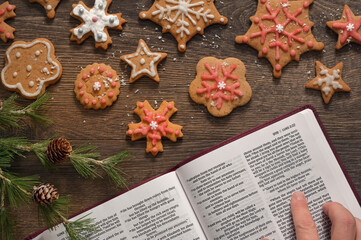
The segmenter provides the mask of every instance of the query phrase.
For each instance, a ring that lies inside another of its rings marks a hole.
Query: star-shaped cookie
[[[329,69],[320,62],[316,60],[316,78],[312,79],[311,81],[307,83],[305,87],[310,89],[321,90],[323,100],[327,104],[329,103],[332,97],[335,92],[350,92],[351,88],[342,80],[343,62],[339,63],[333,68]]]
[[[28,0],[32,3],[36,2],[42,5],[46,11],[47,15],[48,18],[53,19],[55,16],[55,9],[60,2],[62,0]]]
[[[132,67],[132,70],[130,78],[130,84],[134,82],[143,76],[147,76],[157,82],[160,81],[157,69],[157,65],[168,55],[165,53],[155,52],[151,52],[148,47],[144,40],[140,39],[138,45],[136,52],[128,55],[121,56],[121,59]]]
[[[338,40],[336,45],[336,49],[339,49],[351,42],[355,42],[356,43],[361,44],[361,16],[355,16],[351,10],[348,6],[349,5],[345,5],[344,8],[341,19],[337,21],[330,21],[326,23],[329,28],[330,28],[338,34]]]

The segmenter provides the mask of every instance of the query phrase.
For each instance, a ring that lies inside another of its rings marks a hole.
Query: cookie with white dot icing
[[[113,102],[117,100],[117,96],[119,95],[120,91],[120,80],[115,70],[113,70],[110,66],[103,64],[94,63],[81,70],[80,75],[79,73],[75,82],[75,86],[74,90],[76,97],[80,102],[87,109],[103,109],[107,107],[112,105]]]
[[[71,41],[75,41],[80,44],[92,35],[95,40],[95,48],[103,48],[105,51],[111,43],[112,45],[112,41],[108,32],[108,29],[123,30],[122,25],[127,21],[121,17],[122,15],[121,13],[113,14],[108,14],[108,10],[110,3],[111,5],[112,0],[95,0],[93,8],[89,8],[81,1],[77,4],[73,4],[73,9],[70,15],[75,18],[82,22],[82,24],[75,28],[71,29]]]
[[[32,3],[38,3],[42,5],[46,11],[47,15],[48,18],[53,19],[55,16],[55,10],[58,5],[59,4],[61,0],[28,0]]]
[[[59,61],[56,59],[54,46],[48,39],[40,38],[30,42],[16,41],[7,50],[5,54],[5,66],[1,73],[1,83],[6,89],[20,93],[24,97],[30,99],[34,99],[43,94],[47,86],[55,83],[61,78],[62,72],[62,67]]]

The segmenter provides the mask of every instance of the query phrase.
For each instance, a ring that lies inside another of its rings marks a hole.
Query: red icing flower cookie
[[[316,41],[311,31],[311,27],[315,24],[309,20],[309,7],[313,0],[290,1],[286,0],[259,0],[256,14],[250,18],[252,25],[245,35],[236,37],[236,42],[240,44],[245,43],[259,51],[258,56],[267,58],[273,67],[273,74],[275,78],[280,78],[282,73],[282,68],[286,66],[290,61],[294,60],[299,61],[302,53],[313,50],[323,50],[324,44]]]
[[[137,102],[137,108],[133,111],[141,118],[141,122],[134,124],[128,124],[129,130],[125,133],[129,136],[131,136],[131,140],[134,141],[144,138],[147,138],[147,142],[146,153],[151,152],[153,156],[157,156],[158,152],[163,152],[163,146],[161,141],[162,137],[166,137],[172,141],[176,143],[178,137],[179,138],[183,137],[182,126],[171,123],[169,119],[177,110],[174,106],[174,102],[163,101],[158,110],[154,110],[151,106],[148,101],[142,102]]]
[[[112,104],[117,98],[120,92],[120,83],[119,78],[115,70],[113,70],[110,66],[103,64],[94,63],[93,65],[89,65],[81,71],[77,78],[75,82],[75,86],[74,90],[76,97],[86,109],[103,109]]]
[[[14,18],[16,15],[14,11],[14,9],[17,7],[14,5],[10,5],[8,1],[7,1],[0,5],[0,38],[5,42],[7,42],[9,38],[10,39],[14,39],[14,34],[15,28],[13,28],[7,24],[5,22],[6,19],[10,18]]]
[[[326,23],[328,27],[332,29],[334,31],[339,35],[338,40],[336,45],[336,49],[339,49],[351,42],[355,42],[356,43],[361,44],[361,16],[355,16],[351,10],[348,6],[349,5],[345,5],[344,8],[341,19],[337,21],[330,21]]]

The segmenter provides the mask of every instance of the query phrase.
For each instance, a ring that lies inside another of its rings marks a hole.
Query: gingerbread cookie
[[[122,24],[126,22],[122,17],[122,13],[114,14],[107,14],[108,10],[110,3],[111,5],[112,0],[95,0],[94,8],[89,8],[81,1],[77,4],[73,4],[73,9],[70,15],[75,18],[82,22],[82,24],[75,28],[71,29],[71,41],[75,41],[79,44],[86,40],[89,36],[93,36],[95,40],[95,48],[103,48],[105,51],[112,42],[108,32],[108,29],[122,30]]]
[[[165,53],[155,52],[151,52],[146,44],[144,40],[140,39],[138,45],[136,52],[128,55],[121,56],[121,59],[132,67],[132,70],[129,82],[132,83],[143,76],[147,76],[157,82],[160,81],[157,69],[158,64],[168,55]]]
[[[113,70],[109,65],[95,63],[90,65],[83,69],[77,77],[74,90],[76,97],[86,109],[103,109],[112,104],[117,98],[120,92],[120,81],[118,76],[115,70]]]
[[[62,74],[62,66],[55,56],[55,49],[51,42],[47,39],[39,38],[29,43],[21,41],[14,42],[7,50],[5,54],[5,66],[1,73],[1,83],[7,90],[19,92],[24,97],[30,99],[34,99],[43,94],[48,85],[56,83],[60,78]]]
[[[134,124],[128,124],[129,130],[125,133],[129,136],[131,136],[131,140],[134,141],[144,138],[148,139],[147,140],[147,144],[146,151],[147,153],[151,152],[153,156],[157,156],[158,152],[163,152],[163,146],[161,141],[162,137],[166,137],[172,141],[176,143],[178,137],[179,138],[183,137],[182,126],[171,123],[169,119],[177,110],[174,106],[174,102],[163,101],[158,110],[154,110],[151,106],[147,100],[143,102],[137,102],[137,108],[133,111],[141,118],[141,122]]]
[[[13,18],[16,16],[14,9],[17,7],[14,5],[10,5],[8,1],[7,1],[0,5],[0,38],[5,42],[6,42],[10,39],[14,39],[14,36],[15,28],[13,28],[7,24],[5,22],[6,19]]]
[[[301,54],[313,50],[321,50],[325,47],[323,43],[317,42],[311,31],[311,27],[315,24],[309,20],[309,7],[313,0],[290,1],[286,0],[259,0],[256,14],[250,18],[252,25],[245,35],[236,37],[236,42],[240,44],[245,43],[259,51],[258,57],[266,57],[273,66],[273,74],[275,78],[280,78],[282,73],[282,68],[286,66],[290,61],[294,60],[299,61]]]
[[[207,57],[200,60],[197,65],[197,75],[190,85],[189,90],[190,97],[197,103],[202,104],[206,106],[210,114],[216,117],[223,117],[231,113],[234,108],[245,105],[250,101],[252,94],[252,90],[245,77],[246,71],[244,64],[239,60],[235,58],[228,58],[224,60],[211,57]]]
[[[320,62],[316,60],[316,78],[307,83],[305,87],[311,89],[320,90],[322,94],[322,98],[327,105],[335,92],[350,92],[351,89],[342,79],[343,64],[342,62],[338,64],[333,68],[329,69]]]
[[[186,44],[195,34],[204,34],[204,29],[210,25],[218,23],[221,24],[226,24],[229,20],[225,17],[220,15],[214,4],[214,0],[206,0],[208,1],[200,0],[156,0],[148,11],[141,12],[138,16],[142,19],[148,19],[162,26],[162,33],[170,32],[175,37],[178,42],[178,50],[183,53],[186,49]]]
[[[345,5],[344,8],[341,19],[337,21],[330,21],[326,23],[328,27],[338,34],[338,40],[336,45],[336,49],[339,49],[351,42],[355,42],[356,43],[361,44],[361,16],[355,16],[351,10],[348,6],[349,5]]]
[[[53,19],[55,16],[55,10],[57,6],[60,2],[62,0],[28,0],[32,3],[38,3],[42,5],[46,11],[47,15],[48,18]]]

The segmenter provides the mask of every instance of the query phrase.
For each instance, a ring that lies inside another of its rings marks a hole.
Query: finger
[[[330,203],[325,203],[323,206],[323,210],[325,213],[330,219],[332,223],[331,232],[331,240],[355,240],[356,238],[356,221],[352,214],[345,208],[340,204],[335,202],[328,202]]]
[[[295,228],[296,232],[297,240],[317,240],[319,239],[316,226],[308,207],[307,201],[303,193],[299,191],[293,193],[291,200],[291,210],[293,218]]]
[[[355,218],[356,222],[356,238],[354,239],[358,240],[361,240],[361,220],[357,218]]]

